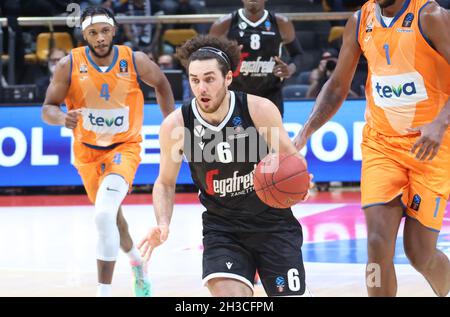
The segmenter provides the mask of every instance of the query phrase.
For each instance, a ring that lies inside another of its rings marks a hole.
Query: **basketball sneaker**
[[[132,265],[133,281],[133,290],[136,297],[151,297],[151,286],[150,281],[148,278],[146,270],[142,264],[138,264],[140,265]]]

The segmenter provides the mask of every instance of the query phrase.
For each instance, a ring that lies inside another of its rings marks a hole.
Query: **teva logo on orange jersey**
[[[371,79],[372,85],[372,94],[376,105],[380,107],[395,107],[407,105],[414,105],[421,101],[428,99],[428,97],[423,78],[418,72],[413,72],[390,76],[386,76],[372,75]]]
[[[129,127],[129,107],[114,109],[98,109],[86,108],[83,112],[83,127],[85,130],[92,131],[98,134],[115,134],[124,132],[128,131]]]
[[[403,94],[408,95],[412,95],[416,93],[416,89],[415,84],[414,82],[408,82],[410,83],[406,83],[403,85],[398,85],[398,87],[390,86],[382,86],[381,87],[379,83],[376,83],[376,86],[377,92],[381,98],[392,98],[394,94],[396,97],[400,97]]]

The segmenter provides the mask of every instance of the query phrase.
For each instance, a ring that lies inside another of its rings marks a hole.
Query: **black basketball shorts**
[[[231,232],[209,229],[204,231],[203,244],[204,248],[203,257],[203,284],[206,285],[209,280],[216,278],[229,278],[238,280],[244,283],[253,290],[254,285],[255,273],[258,272],[264,288],[268,296],[284,296],[303,295],[305,291],[305,274],[301,250],[303,240],[301,227],[296,218],[292,215],[280,221],[286,221],[285,226],[282,222],[275,224],[277,228],[284,227],[285,229],[274,231],[269,228],[265,229],[260,227],[253,232]],[[204,221],[211,221],[211,217],[204,217]]]

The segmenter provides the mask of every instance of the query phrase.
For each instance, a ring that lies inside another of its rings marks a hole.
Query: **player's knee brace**
[[[120,206],[128,191],[129,186],[123,178],[118,175],[112,174],[106,176],[102,182],[97,193],[95,205],[95,221],[98,235],[97,248],[97,259],[104,261],[115,261],[120,248],[120,237],[117,225],[117,214]]]

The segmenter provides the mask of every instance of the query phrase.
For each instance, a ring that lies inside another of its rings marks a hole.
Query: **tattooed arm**
[[[357,41],[356,34],[358,19],[356,12],[348,21],[345,28],[343,42],[336,68],[329,80],[326,82],[318,96],[314,107],[307,121],[295,139],[294,143],[298,150],[302,149],[311,135],[334,116],[340,107],[348,94],[350,87],[359,59],[361,52],[359,44]]]

